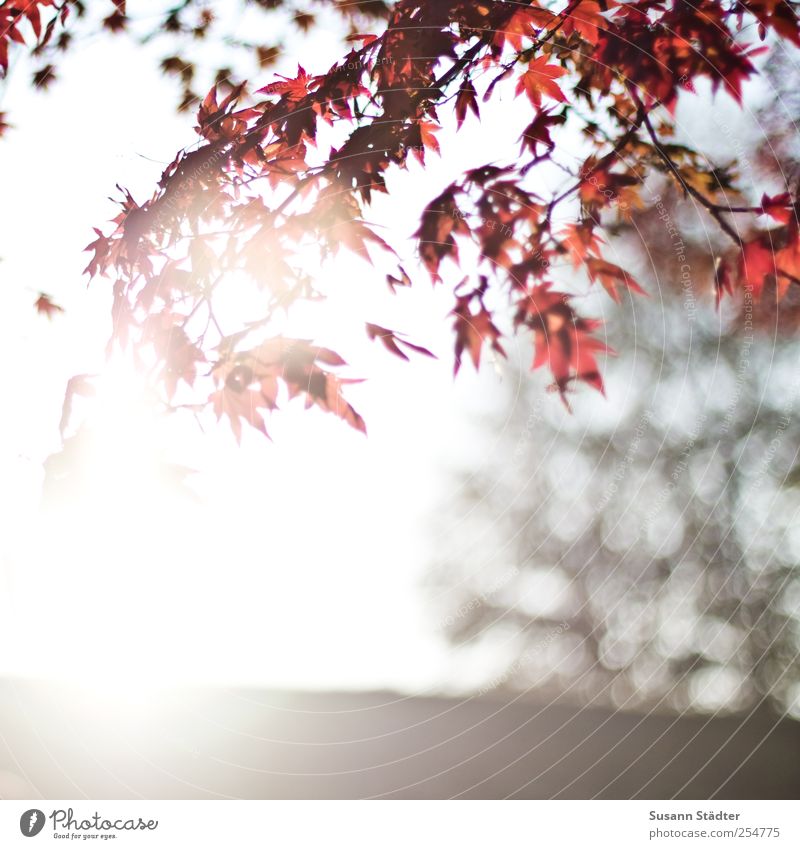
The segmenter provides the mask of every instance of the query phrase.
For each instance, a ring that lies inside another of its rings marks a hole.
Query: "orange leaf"
[[[525,92],[533,105],[540,106],[543,94],[561,102],[567,102],[567,99],[560,87],[556,84],[555,80],[567,73],[566,69],[558,65],[548,63],[548,57],[540,56],[530,62],[528,70],[519,78],[516,89],[516,95]]]
[[[592,282],[599,280],[614,301],[618,302],[621,300],[618,285],[623,285],[633,292],[640,294],[646,294],[645,290],[624,269],[601,258],[591,257],[586,259],[587,269]]]

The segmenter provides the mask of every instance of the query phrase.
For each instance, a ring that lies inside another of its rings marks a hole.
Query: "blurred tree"
[[[613,317],[608,331],[619,344],[621,358],[607,369],[609,404],[583,406],[575,417],[566,416],[532,385],[512,373],[513,398],[486,424],[495,448],[478,469],[453,480],[447,520],[440,529],[440,564],[435,571],[437,611],[449,639],[468,656],[491,645],[496,664],[476,686],[531,690],[541,697],[642,709],[717,711],[752,708],[762,702],[800,716],[800,589],[797,470],[800,441],[800,374],[795,331],[800,301],[794,293],[755,309],[751,292],[720,313],[712,309],[713,274],[699,232],[685,238],[670,223],[679,219],[689,233],[696,222],[691,210],[667,191],[667,197],[620,232],[621,250],[632,251],[631,238],[646,246],[650,299],[636,299],[631,317]],[[676,262],[674,240],[679,239],[686,261]]]
[[[7,0],[0,10],[0,75],[4,75],[14,54],[14,42],[28,44],[37,63],[32,73],[32,83],[39,88],[48,88],[58,77],[58,66],[63,56],[102,33],[128,37],[141,44],[156,42],[162,45],[161,71],[178,81],[181,91],[179,110],[186,111],[200,104],[196,86],[204,86],[204,92],[213,82],[229,90],[243,82],[242,73],[252,73],[269,67],[279,59],[283,51],[282,38],[291,32],[306,33],[330,10],[342,18],[345,25],[354,31],[387,16],[390,4],[379,0],[308,0],[232,0],[226,3],[212,3],[207,0],[173,0],[154,4],[146,10],[139,8],[129,9],[126,0],[105,0],[91,4],[76,0]]]

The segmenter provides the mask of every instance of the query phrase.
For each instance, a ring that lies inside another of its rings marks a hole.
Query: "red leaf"
[[[482,294],[486,287],[487,281],[483,277],[481,287],[477,290],[457,298],[456,305],[451,314],[455,319],[455,329],[456,333],[454,374],[457,374],[461,366],[463,353],[465,349],[469,353],[476,371],[479,367],[483,344],[488,343],[495,352],[505,357],[505,351],[500,343],[501,333],[492,321],[492,316],[483,303]],[[471,304],[473,300],[477,300],[477,309],[473,311]]]
[[[429,149],[436,153],[440,153],[440,146],[438,141],[435,136],[435,133],[440,131],[440,127],[432,121],[419,121],[418,126],[420,146],[413,146],[412,151],[414,155],[421,164],[424,164],[424,150]]]
[[[410,278],[403,266],[398,266],[400,274],[399,278],[389,274],[386,275],[387,284],[392,292],[395,293],[397,287],[409,287],[413,284]]]
[[[726,261],[718,258],[716,262],[715,271],[715,289],[717,306],[718,306],[724,293],[729,295],[733,295],[732,275],[730,267]]]
[[[578,32],[584,40],[592,44],[597,44],[598,38],[598,30],[605,28],[606,22],[600,12],[600,4],[594,0],[580,0],[577,4],[569,6],[572,10],[567,16],[562,27],[563,32],[568,35],[574,32]]]
[[[13,126],[6,121],[6,113],[0,111],[0,138]]]
[[[405,352],[401,349],[401,345],[410,350],[429,357],[435,358],[433,354],[427,349],[400,338],[400,335],[393,331],[374,324],[366,323],[367,336],[371,339],[379,339],[386,349],[403,360],[408,361],[409,358]]]
[[[45,293],[40,293],[35,303],[35,307],[38,313],[45,315],[50,319],[55,315],[59,313],[63,313],[65,309],[51,301],[51,299]]]
[[[761,200],[761,206],[763,214],[769,215],[782,224],[788,224],[794,215],[792,200],[790,193],[783,193],[777,196],[771,197],[764,193]]]
[[[278,94],[284,97],[290,103],[299,101],[306,97],[315,78],[314,76],[308,74],[302,66],[298,65],[297,74],[296,78],[290,78],[279,74],[275,75],[279,78],[280,82],[275,82],[257,90],[257,93],[262,93],[270,95]]]
[[[599,257],[603,241],[595,232],[591,222],[580,222],[573,224],[568,224],[559,236],[561,243],[567,250],[571,258],[574,268],[578,268],[582,263],[586,262],[590,254]]]
[[[646,294],[645,290],[623,269],[598,257],[588,257],[585,261],[590,278],[593,282],[600,281],[613,300],[620,302],[619,286],[621,285],[638,294]]]
[[[775,276],[777,269],[777,265],[773,247],[772,233],[768,231],[745,244],[740,255],[739,266],[739,274],[742,285],[751,291],[753,298],[757,300],[761,296],[767,276]]]
[[[352,34],[346,37],[345,42],[362,42],[364,47],[377,40],[378,36],[371,33],[366,33],[364,34]]]
[[[535,157],[538,153],[537,148],[541,143],[548,151],[555,146],[550,134],[550,128],[565,123],[567,118],[563,115],[552,115],[545,109],[538,112],[534,119],[523,132],[521,137],[522,149],[529,148]]]
[[[519,78],[516,89],[516,95],[525,92],[533,105],[540,106],[543,94],[561,102],[567,102],[567,98],[555,80],[567,73],[566,69],[558,65],[548,63],[548,57],[544,55],[530,61],[528,70]]]
[[[455,112],[457,120],[457,127],[460,129],[466,117],[468,109],[472,111],[476,118],[480,118],[479,108],[478,104],[476,90],[468,76],[463,82],[460,88],[456,99],[455,108]]]
[[[237,442],[241,442],[242,420],[268,437],[268,435],[261,408],[269,407],[268,398],[261,387],[253,388],[254,377],[252,371],[247,366],[236,366],[228,373],[223,387],[211,394],[209,398],[218,420],[224,415],[228,417]]]
[[[597,354],[610,351],[605,344],[591,335],[602,323],[596,320],[579,317],[571,307],[571,295],[551,290],[549,282],[535,287],[519,304],[516,323],[531,328],[534,334],[535,350],[533,369],[547,365],[555,378],[555,385],[566,405],[565,392],[572,381],[582,381],[603,392],[603,382],[596,359]]]

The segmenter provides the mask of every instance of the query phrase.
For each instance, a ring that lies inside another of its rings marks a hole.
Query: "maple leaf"
[[[35,306],[37,313],[46,315],[49,320],[56,314],[65,312],[63,308],[52,301],[49,296],[41,292],[35,302]]]
[[[517,96],[524,91],[534,106],[540,106],[544,95],[561,102],[567,102],[567,98],[555,80],[567,73],[566,69],[558,65],[548,63],[548,57],[544,55],[534,59],[529,63],[528,70],[521,75],[517,83],[516,92]]]
[[[518,326],[524,325],[534,332],[534,351],[533,370],[547,365],[555,380],[555,386],[567,407],[566,392],[570,384],[575,381],[583,381],[603,393],[603,383],[596,358],[599,353],[610,353],[610,349],[592,335],[601,325],[601,321],[580,317],[571,307],[571,295],[552,290],[549,281],[534,287],[518,304],[518,311],[515,321]]]
[[[292,78],[277,74],[275,75],[281,82],[275,82],[263,87],[255,92],[270,95],[279,94],[290,103],[295,103],[306,97],[315,79],[314,75],[309,75],[302,66],[298,65],[296,77]]]
[[[787,227],[787,237],[788,243],[776,253],[776,262],[778,269],[776,280],[776,292],[778,300],[782,299],[791,284],[800,284],[800,243],[797,232],[793,232]]]
[[[478,369],[487,349],[503,355],[499,316],[516,309],[516,327],[534,332],[534,367],[548,366],[561,396],[578,380],[603,390],[597,361],[605,346],[594,337],[600,323],[578,316],[567,294],[553,292],[548,277],[553,262],[565,259],[620,301],[623,290],[644,291],[625,269],[601,256],[600,221],[616,234],[610,211],[627,216],[647,199],[639,191],[652,167],[675,176],[742,249],[738,258],[719,263],[714,283],[718,297],[738,286],[758,294],[768,285],[780,296],[800,280],[800,248],[795,199],[787,193],[763,197],[760,206],[725,211],[724,204],[743,187],[731,168],[711,167],[690,147],[668,142],[661,108],[674,109],[679,90],[693,91],[700,76],[741,100],[744,82],[760,72],[755,49],[740,40],[758,24],[771,49],[782,40],[800,45],[793,5],[782,0],[670,3],[665,0],[563,0],[551,11],[540,4],[403,2],[359,4],[346,48],[326,73],[314,75],[298,64],[296,75],[278,76],[260,90],[261,100],[241,109],[237,104],[245,89],[220,79],[197,108],[197,132],[207,143],[172,160],[151,197],[138,205],[127,191],[109,235],[97,230],[87,273],[108,275],[113,281],[113,340],[154,365],[167,404],[178,388],[209,399],[218,416],[228,418],[238,439],[245,424],[264,433],[280,391],[364,429],[363,420],[346,399],[348,381],[337,374],[342,358],[305,340],[272,337],[241,351],[244,339],[272,331],[325,294],[306,271],[312,248],[327,262],[343,247],[377,261],[373,248],[398,256],[365,219],[377,192],[389,195],[414,156],[426,167],[426,152],[446,153],[450,139],[438,133],[441,111],[452,104],[459,130],[470,112],[481,121],[475,80],[491,75],[481,100],[490,102],[500,81],[516,78],[514,97],[526,96],[519,161],[473,167],[447,178],[449,185],[423,210],[415,236],[421,262],[435,283],[467,255],[486,273],[472,292],[455,287],[455,372],[466,355]],[[10,0],[0,5],[0,67],[7,64],[9,43],[23,44],[29,29],[37,36],[38,68],[53,57],[42,48],[73,2]],[[571,135],[555,132],[568,118],[590,158],[552,195],[547,174],[568,161]],[[367,334],[400,359],[431,353],[381,325],[367,324]],[[779,226],[749,236],[743,245],[728,216],[746,211],[769,215]],[[192,81],[202,68],[183,61],[183,46],[161,66],[183,82],[188,103],[193,102]],[[240,271],[257,298],[257,317],[227,307],[238,300]],[[282,51],[275,38],[252,47],[255,61],[269,63]],[[196,37],[212,37],[213,11],[205,6],[192,23]],[[381,8],[386,27],[360,35],[366,8]],[[171,10],[164,23],[167,33],[187,34],[181,10]],[[391,290],[410,287],[413,279],[402,267],[385,278]],[[120,0],[105,27],[123,26],[125,10]],[[199,367],[215,349],[217,362],[208,376]],[[313,15],[297,13],[300,30],[313,24]],[[568,70],[576,72],[575,86],[562,90]],[[507,125],[498,120],[496,130],[507,144]],[[581,99],[586,110],[573,109],[572,96]],[[51,8],[46,24],[39,12]]]
[[[386,282],[393,294],[395,293],[397,287],[409,287],[412,285],[412,281],[402,265],[397,268],[399,268],[400,278],[390,274],[386,274]]]
[[[425,150],[431,150],[436,153],[440,153],[440,146],[435,134],[441,129],[438,125],[431,121],[419,121],[410,131],[409,136],[410,148],[416,159],[422,164],[425,162],[424,155]]]
[[[718,69],[719,74],[712,77],[712,90],[716,92],[722,82],[724,83],[730,95],[741,105],[742,101],[742,84],[755,73],[756,69],[750,60],[766,51],[767,48],[751,48],[738,44],[733,44],[731,53],[724,61],[720,60]]]
[[[589,255],[600,256],[600,252],[603,241],[595,232],[591,222],[579,222],[567,225],[559,236],[561,243],[567,250],[571,258],[574,268],[578,268],[582,263],[586,262]]]
[[[179,381],[184,381],[188,387],[193,386],[196,377],[198,364],[205,361],[205,355],[190,339],[176,317],[164,312],[159,317],[159,327],[149,335],[152,340],[164,365],[163,374],[168,399],[175,395]]]
[[[97,238],[84,248],[84,252],[92,251],[94,255],[89,262],[83,273],[87,273],[91,277],[104,272],[106,267],[106,261],[109,255],[110,249],[110,241],[98,228],[93,228]]]
[[[639,294],[646,294],[645,290],[638,284],[630,274],[620,267],[601,258],[595,257],[587,257],[585,262],[590,278],[595,283],[598,279],[614,301],[620,302],[621,298],[618,287],[622,285],[632,292]]]
[[[242,423],[246,423],[268,436],[263,411],[277,410],[277,399],[280,380],[285,384],[290,399],[304,395],[306,407],[314,406],[338,416],[357,430],[366,433],[366,427],[362,418],[344,397],[342,391],[343,386],[357,381],[340,378],[322,368],[319,364],[336,367],[345,364],[341,357],[330,349],[313,345],[306,340],[275,337],[266,340],[254,349],[224,357],[212,371],[215,381],[224,384],[208,397],[219,420],[223,415],[228,418],[237,441],[241,440]]]
[[[598,44],[598,30],[604,28],[606,24],[606,20],[601,14],[600,4],[594,0],[580,0],[577,4],[570,7],[571,11],[567,14],[562,27],[564,34],[569,35],[573,32],[577,32],[587,42],[591,44]],[[607,2],[607,6],[612,5]]]
[[[715,265],[714,285],[717,308],[724,294],[733,295],[733,275],[729,264],[723,258],[717,258]]]
[[[247,366],[239,365],[230,370],[226,377],[224,386],[208,396],[218,420],[224,415],[229,419],[231,427],[237,442],[241,442],[242,430],[242,421],[269,437],[261,410],[269,405],[260,383],[257,389],[252,386],[254,379],[253,372]]]
[[[457,122],[457,128],[460,129],[466,117],[468,109],[472,111],[476,118],[480,118],[479,107],[477,101],[477,93],[469,77],[466,77],[462,83],[457,96],[455,106],[455,111]]]
[[[751,0],[746,4],[749,11],[758,18],[763,28],[770,27],[779,35],[792,41],[795,45],[800,46],[800,32],[797,15],[790,4],[784,0]]]
[[[788,224],[790,220],[795,216],[791,195],[786,193],[771,197],[764,193],[761,200],[761,209],[764,214],[769,215],[776,220],[783,224]]]
[[[345,41],[350,42],[361,42],[365,47],[378,39],[378,36],[372,33],[354,33],[346,37]]]
[[[457,260],[458,248],[453,233],[469,234],[469,229],[455,201],[457,191],[452,185],[430,203],[423,213],[420,226],[414,235],[419,241],[420,256],[434,280],[439,280],[438,270],[442,259],[448,255]]]
[[[739,256],[738,270],[739,282],[752,296],[755,301],[759,299],[766,284],[775,285],[779,299],[785,294],[790,283],[800,281],[800,247],[797,228],[791,225],[762,232],[744,244]]]
[[[507,43],[513,50],[517,51],[521,50],[523,39],[531,40],[536,37],[539,29],[555,21],[555,14],[545,9],[524,7],[515,9],[512,15],[502,26],[498,28],[495,37],[495,43],[501,48]]]
[[[309,363],[301,356],[291,355],[284,367],[282,376],[288,387],[290,399],[300,394],[305,395],[305,408],[316,406],[341,418],[353,428],[366,434],[366,426],[364,420],[351,404],[343,397],[342,387],[358,380],[343,379],[321,369],[316,364],[320,357],[320,352],[318,351],[313,362]]]
[[[117,33],[125,30],[128,24],[128,20],[125,14],[119,10],[115,10],[112,14],[103,19],[102,23],[103,27],[114,33]]]
[[[740,281],[745,288],[750,290],[754,299],[759,300],[768,276],[774,279],[777,269],[776,259],[774,251],[773,233],[769,231],[746,243],[741,252],[739,262],[739,275]]]
[[[493,351],[504,357],[507,356],[500,342],[501,333],[493,322],[491,314],[486,308],[483,302],[483,296],[488,284],[487,278],[481,278],[481,283],[478,289],[457,297],[456,305],[451,314],[455,319],[454,325],[456,333],[454,375],[460,370],[463,352],[468,352],[476,370],[479,369],[481,354],[484,344],[488,343]],[[477,301],[477,309],[472,309],[472,301]]]
[[[34,73],[32,80],[35,88],[46,89],[55,81],[56,77],[55,68],[52,64],[48,64]]]
[[[521,137],[523,151],[527,146],[535,157],[538,153],[538,145],[542,145],[547,150],[553,149],[555,144],[550,134],[550,128],[555,126],[562,125],[566,122],[566,116],[562,114],[553,115],[546,109],[541,109],[533,120],[524,130]]]
[[[412,343],[402,338],[400,334],[375,324],[367,323],[366,326],[367,335],[372,340],[377,339],[385,346],[388,351],[402,359],[408,361],[409,357],[401,347],[432,358],[436,357],[427,349],[423,347]]]
[[[366,261],[371,263],[372,261],[367,250],[367,243],[373,243],[387,251],[393,252],[389,245],[376,233],[362,221],[358,220],[340,222],[329,234],[337,240],[332,243],[333,252],[337,252],[340,243],[361,257]]]

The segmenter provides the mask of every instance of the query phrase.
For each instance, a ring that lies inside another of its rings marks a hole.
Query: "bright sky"
[[[155,61],[125,40],[100,40],[68,57],[50,94],[29,93],[26,67],[19,65],[2,102],[18,128],[1,145],[5,200],[0,206],[0,341],[5,414],[0,422],[2,549],[0,553],[0,674],[77,676],[103,682],[184,680],[300,687],[399,687],[417,692],[460,677],[438,632],[436,609],[421,584],[431,563],[435,513],[446,494],[446,470],[483,461],[490,447],[474,419],[505,388],[490,367],[479,379],[468,366],[453,384],[449,328],[450,294],[427,287],[397,299],[390,314],[381,276],[344,254],[332,270],[343,287],[327,315],[340,332],[353,322],[351,306],[358,301],[369,319],[413,334],[443,357],[403,365],[364,340],[343,352],[370,380],[349,393],[371,432],[366,439],[330,416],[293,409],[272,418],[273,444],[253,432],[237,447],[226,425],[203,434],[190,416],[163,426],[141,421],[127,409],[130,377],[118,370],[107,380],[92,413],[102,436],[95,497],[53,516],[38,513],[43,460],[59,447],[58,424],[66,380],[74,374],[101,372],[109,325],[109,283],[98,278],[87,290],[82,249],[116,210],[107,199],[119,182],[141,200],[150,194],[163,167],[180,147],[193,143],[192,118],[174,116],[175,90],[157,73]],[[451,176],[498,154],[490,120],[467,131],[433,179],[418,169],[391,205],[375,213],[410,236],[419,210]],[[189,506],[169,500],[142,471],[144,455],[153,442],[164,445],[168,459],[199,471],[191,480],[203,503]],[[31,304],[42,289],[67,309],[52,321],[36,315]],[[323,38],[313,71],[330,65]]]

